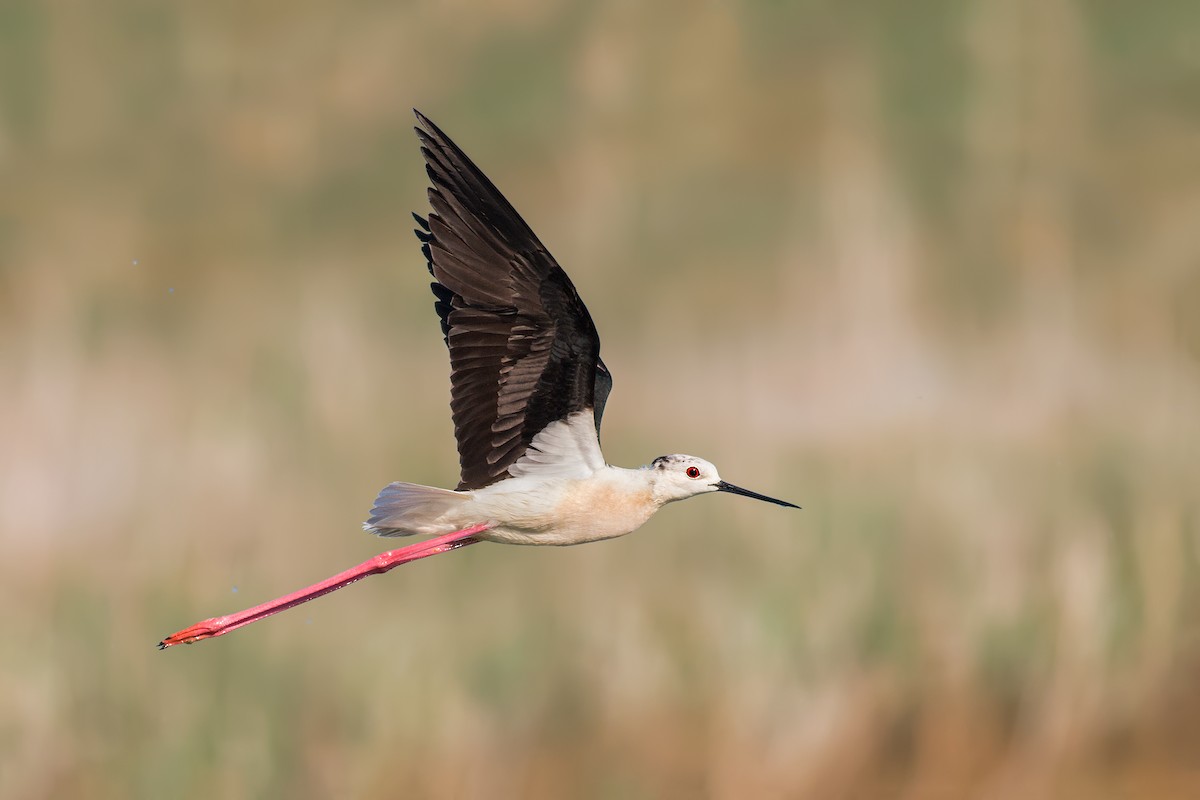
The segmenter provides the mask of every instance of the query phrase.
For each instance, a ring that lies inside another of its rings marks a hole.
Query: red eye
[[[701,473],[698,467],[691,466],[686,469],[685,473],[689,478],[694,479],[699,478]]]

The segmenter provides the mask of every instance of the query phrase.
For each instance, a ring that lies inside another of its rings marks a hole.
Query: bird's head
[[[791,508],[800,508],[793,504],[753,492],[723,481],[713,463],[697,457],[681,454],[659,456],[647,467],[651,472],[655,498],[662,503],[685,499],[700,494],[718,491],[741,495]]]

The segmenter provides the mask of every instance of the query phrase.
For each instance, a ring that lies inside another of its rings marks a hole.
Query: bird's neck
[[[609,465],[607,469],[611,471],[612,479],[618,482],[630,492],[648,492],[650,500],[656,509],[678,498],[670,495],[662,490],[666,488],[659,480],[659,472],[648,466],[632,469],[624,468]]]

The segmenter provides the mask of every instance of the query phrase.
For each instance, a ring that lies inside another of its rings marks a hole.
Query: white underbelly
[[[464,523],[490,521],[494,526],[478,536],[486,540],[511,544],[563,546],[619,537],[637,529],[658,509],[647,488],[635,487],[631,490],[616,481],[591,479],[541,482],[525,487],[521,481],[477,491],[473,502],[460,507]]]

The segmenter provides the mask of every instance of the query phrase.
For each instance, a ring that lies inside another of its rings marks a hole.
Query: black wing
[[[570,279],[496,187],[438,127],[416,111],[421,127],[416,128],[432,185],[428,192],[432,212],[426,220],[414,214],[422,229],[416,231],[435,281],[432,286],[451,362],[452,410],[461,468],[460,489],[478,489],[504,478],[541,429],[575,411],[594,409],[597,432],[612,380],[599,355],[599,339],[593,322]]]

